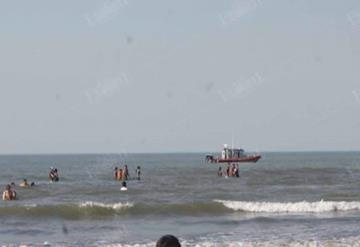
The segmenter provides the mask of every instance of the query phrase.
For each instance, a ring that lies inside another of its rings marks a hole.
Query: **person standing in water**
[[[220,177],[222,177],[223,174],[222,169],[223,168],[219,167],[217,175]]]
[[[117,180],[122,180],[123,178],[123,171],[120,167],[120,169],[118,169],[117,174]]]
[[[235,176],[238,177],[239,177],[239,166],[237,163],[236,167]]]
[[[128,167],[126,164],[124,167],[124,175],[123,173],[124,180],[128,180],[129,176],[129,172]]]
[[[54,182],[55,182],[59,181],[59,177],[58,170],[55,168],[51,167],[50,170],[49,175],[49,179]]]
[[[140,180],[141,173],[141,169],[140,166],[137,166],[135,173],[136,173],[137,179],[138,180]]]
[[[114,179],[117,180],[118,178],[118,167],[115,167],[114,172]]]
[[[227,177],[230,177],[231,173],[230,172],[230,166],[229,164],[226,171]]]
[[[11,187],[8,183],[8,186],[7,184],[3,193],[2,198],[4,200],[15,200],[16,198],[16,192],[13,190],[11,190]]]

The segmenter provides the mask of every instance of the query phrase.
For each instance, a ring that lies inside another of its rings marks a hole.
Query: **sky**
[[[41,0],[24,1],[1,1],[0,16],[0,154],[66,153],[202,152],[219,151],[226,142],[250,151],[343,151],[360,150],[360,2],[356,0],[335,1],[331,0],[305,1],[269,0],[189,1],[101,0],[55,1]]]

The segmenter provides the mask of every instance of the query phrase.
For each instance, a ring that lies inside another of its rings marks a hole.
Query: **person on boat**
[[[127,185],[125,181],[123,181],[122,184],[121,191],[127,191],[128,189],[127,190]]]
[[[222,169],[223,168],[219,167],[217,175],[220,177],[223,175]]]
[[[117,180],[118,178],[118,167],[115,167],[114,172],[114,179]]]
[[[171,235],[164,235],[157,241],[156,246],[157,247],[181,247],[181,245],[179,241],[175,236]]]
[[[128,180],[129,176],[129,172],[128,167],[126,164],[124,167],[123,176],[124,180]]]
[[[31,187],[30,186],[27,181],[27,179],[23,179],[23,183],[22,181],[19,186],[25,188]]]
[[[137,180],[140,180],[141,173],[141,169],[140,166],[137,166],[136,170],[135,171],[137,178]]]
[[[4,200],[15,200],[16,198],[16,192],[13,190],[12,190],[10,185],[8,183],[8,186],[7,184],[3,193],[2,198]]]

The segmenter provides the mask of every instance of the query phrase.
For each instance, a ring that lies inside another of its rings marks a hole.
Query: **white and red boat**
[[[255,154],[246,154],[244,150],[240,148],[228,148],[226,144],[225,144],[220,157],[215,157],[212,155],[207,155],[205,160],[209,163],[241,163],[252,162],[254,163],[261,159],[261,155],[257,153]]]

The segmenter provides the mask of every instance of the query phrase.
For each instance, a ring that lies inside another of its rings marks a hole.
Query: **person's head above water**
[[[179,241],[175,236],[171,235],[167,235],[163,236],[157,241],[156,246],[157,247],[181,247],[181,245]]]
[[[127,185],[125,181],[123,181],[122,184],[123,187],[127,187]]]

